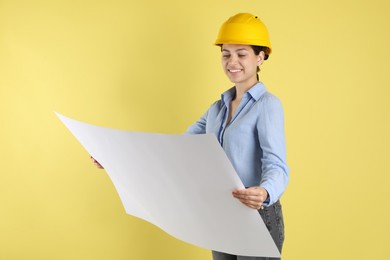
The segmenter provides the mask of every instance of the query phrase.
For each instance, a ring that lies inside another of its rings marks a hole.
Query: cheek
[[[250,66],[252,70],[257,71],[257,68],[259,65],[257,60],[255,60],[250,63],[246,65],[249,66]]]
[[[227,62],[224,60],[222,60],[221,63],[222,68],[225,70],[226,70]]]

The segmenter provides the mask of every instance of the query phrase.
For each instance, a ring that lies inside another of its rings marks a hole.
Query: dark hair
[[[251,45],[251,47],[253,50],[255,54],[255,55],[259,55],[262,50],[265,53],[264,60],[267,60],[269,56],[269,48],[264,46],[259,46]],[[257,73],[259,73],[260,72],[260,68],[258,66],[257,68]],[[259,75],[257,74],[257,80],[259,80]]]
[[[251,46],[254,51],[255,55],[259,55],[262,50],[265,54],[264,60],[267,60],[269,56],[269,48],[264,46],[259,46],[251,45]]]

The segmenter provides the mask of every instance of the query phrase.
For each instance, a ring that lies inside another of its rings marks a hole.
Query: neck
[[[250,84],[236,84],[235,88],[236,90],[236,95],[234,99],[241,100],[244,94],[255,85],[259,82],[257,81]]]

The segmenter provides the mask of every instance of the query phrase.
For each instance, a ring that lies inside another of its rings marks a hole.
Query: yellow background
[[[209,251],[179,241],[150,224],[126,214],[115,190],[106,173],[93,167],[86,152],[55,116],[54,111],[92,124],[128,130],[167,133],[181,133],[204,112],[220,93],[231,86],[221,70],[219,49],[212,45],[220,25],[228,17],[238,12],[251,12],[260,16],[270,31],[274,52],[262,68],[261,77],[268,89],[282,100],[285,109],[288,160],[291,171],[291,182],[283,198],[286,229],[286,238],[283,259],[386,259],[389,254],[389,191],[390,103],[389,0],[303,0],[299,1],[217,0],[177,1],[173,0],[111,1],[43,1],[0,0],[0,260],[30,259],[210,259]]]

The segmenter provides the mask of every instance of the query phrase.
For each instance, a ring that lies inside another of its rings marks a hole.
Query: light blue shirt
[[[289,171],[286,161],[286,150],[284,130],[284,115],[282,105],[279,99],[268,92],[263,84],[259,82],[245,93],[230,122],[226,124],[231,101],[235,98],[235,86],[222,94],[221,99],[213,104],[204,115],[186,131],[190,134],[197,134],[214,133],[218,139],[225,152],[243,183],[245,187],[260,186],[266,189],[269,195],[265,205],[270,205],[279,200],[285,190],[289,180]]]

